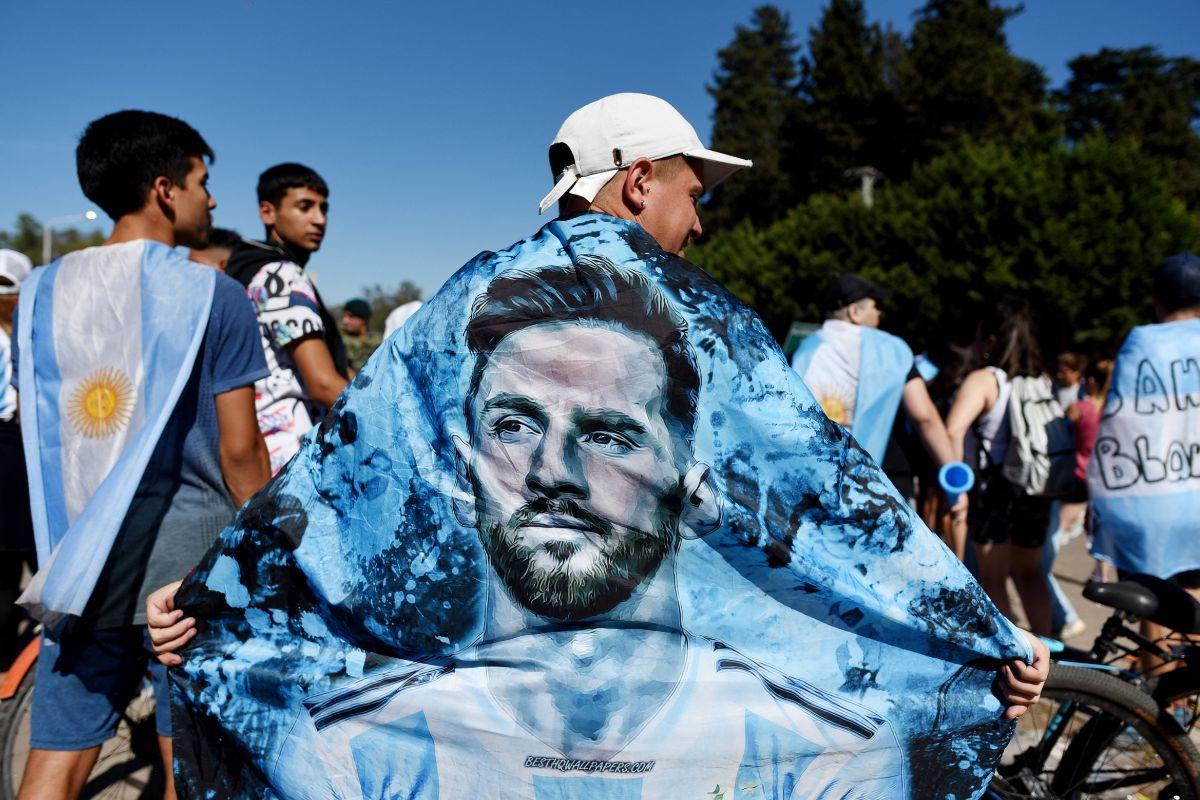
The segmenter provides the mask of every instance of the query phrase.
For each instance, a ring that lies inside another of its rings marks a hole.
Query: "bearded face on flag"
[[[678,546],[683,510],[694,521],[717,516],[713,492],[697,493],[710,470],[691,460],[699,377],[686,335],[686,323],[674,313],[660,291],[641,275],[621,270],[602,258],[590,258],[574,267],[501,276],[476,303],[465,336],[476,359],[466,404],[470,443],[459,441],[460,521],[469,522],[473,512],[489,562],[515,600],[531,612],[551,619],[578,620],[610,612],[653,575]],[[596,297],[581,294],[594,286]]]

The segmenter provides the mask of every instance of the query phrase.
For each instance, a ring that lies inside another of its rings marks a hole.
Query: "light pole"
[[[52,229],[54,225],[71,222],[96,220],[98,214],[93,210],[89,210],[84,213],[53,218],[43,222],[42,265],[48,265],[52,259]]]

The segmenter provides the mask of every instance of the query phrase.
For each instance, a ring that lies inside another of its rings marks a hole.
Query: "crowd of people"
[[[64,530],[110,482],[104,478],[127,469],[134,478],[108,539],[88,545],[103,561],[66,620],[43,633],[33,711],[32,748],[21,797],[76,797],[148,662],[161,698],[158,731],[168,772],[172,757],[164,669],[195,633],[195,622],[173,607],[173,591],[243,504],[286,465],[381,342],[370,328],[371,304],[358,298],[344,304],[339,326],[305,269],[327,233],[330,188],[312,168],[287,162],[265,169],[256,187],[264,238],[254,241],[211,225],[216,203],[205,186],[213,151],[197,131],[178,119],[144,111],[122,111],[92,121],[79,142],[77,160],[82,190],[115,221],[106,245],[66,256],[52,270],[36,270],[20,254],[0,252],[0,481],[5,513],[0,516],[0,634],[7,659],[17,638],[19,585],[24,567],[34,568],[35,519]],[[973,570],[1001,613],[1015,617],[1007,586],[1012,578],[1028,629],[1044,638],[1077,636],[1083,626],[1051,576],[1057,547],[1086,528],[1087,472],[1114,367],[1109,353],[1059,353],[1053,364],[1044,357],[1028,305],[1006,297],[980,322],[973,343],[915,355],[903,340],[879,330],[890,292],[848,272],[833,279],[820,295],[828,318],[793,356],[793,364],[830,419],[847,428],[890,478],[896,490]],[[542,207],[557,201],[564,216],[591,210],[636,221],[667,251],[680,254],[701,231],[695,201],[745,161],[695,148],[624,154],[602,139],[594,148],[610,161],[595,170],[568,149],[550,148],[556,187]],[[202,308],[189,317],[142,315],[140,342],[159,336],[196,342],[173,356],[132,354],[127,377],[99,372],[100,359],[53,357],[94,335],[95,302],[68,292],[103,272],[110,280],[141,281],[143,295],[177,292],[171,274],[211,288]],[[1154,303],[1162,324],[1200,317],[1200,259],[1180,255],[1155,272]],[[95,434],[73,445],[48,429],[48,410],[17,402],[32,370],[40,381],[78,377],[94,381],[62,404]],[[67,485],[59,498],[40,465],[27,482],[19,425],[36,426],[24,438],[54,452],[68,478],[96,469],[80,500]],[[1036,700],[1046,667],[1039,648],[1038,662],[1008,666],[1006,700],[1019,709]],[[973,489],[949,500],[937,479],[940,467],[964,460],[976,474]],[[148,385],[156,370],[173,389],[159,405],[130,396],[130,380]],[[51,582],[34,582],[30,606],[53,613],[68,607]],[[160,430],[138,462],[139,439],[123,438],[137,414]],[[1039,434],[1022,409],[1032,405],[1060,423]],[[15,300],[32,279],[44,299],[32,311]],[[411,303],[388,315],[388,336],[420,306]],[[62,541],[37,542],[42,559]],[[1052,475],[1036,474],[1044,461]]]

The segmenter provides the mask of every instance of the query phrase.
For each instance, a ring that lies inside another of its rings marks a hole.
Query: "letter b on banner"
[[[1112,490],[1124,489],[1136,482],[1139,476],[1137,459],[1121,453],[1116,439],[1109,437],[1104,437],[1096,441],[1093,454],[1097,461],[1105,488]]]

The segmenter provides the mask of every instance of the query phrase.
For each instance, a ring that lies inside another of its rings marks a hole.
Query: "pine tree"
[[[807,55],[801,62],[800,95],[803,101],[789,137],[789,163],[795,182],[804,193],[835,190],[846,181],[846,170],[870,165],[888,172],[896,155],[892,142],[897,111],[896,99],[887,82],[887,39],[878,25],[868,25],[862,0],[831,0],[818,25],[811,29]]]
[[[898,77],[906,114],[907,158],[915,164],[957,148],[965,139],[1006,145],[1027,131],[1049,128],[1054,119],[1046,104],[1046,77],[1039,67],[1010,53],[1003,26],[1021,9],[995,6],[990,0],[929,0],[917,13],[907,57],[903,60]]]
[[[712,147],[719,151],[754,160],[755,168],[736,173],[714,191],[706,204],[705,225],[711,229],[730,227],[739,220],[749,219],[758,224],[768,223],[785,213],[796,201],[783,162],[784,138],[797,101],[797,49],[787,16],[774,7],[767,5],[755,9],[750,26],[737,26],[732,43],[718,52],[719,67],[708,90],[715,101]]]
[[[1066,87],[1056,95],[1064,111],[1067,134],[1077,141],[1095,131],[1111,139],[1136,141],[1145,153],[1164,166],[1171,189],[1193,207],[1200,206],[1200,138],[1195,127],[1200,120],[1200,61],[1190,58],[1165,58],[1155,47],[1143,47],[1129,50],[1103,49],[1095,54],[1078,56],[1068,64],[1073,74]]]

